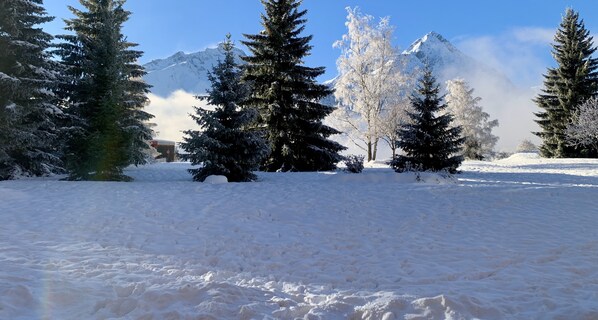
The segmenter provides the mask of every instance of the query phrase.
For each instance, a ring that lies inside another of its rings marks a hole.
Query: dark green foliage
[[[61,165],[56,148],[59,129],[56,124],[62,116],[62,112],[57,106],[52,89],[57,80],[59,65],[51,59],[46,51],[53,37],[37,26],[53,19],[47,16],[41,0],[0,0],[0,180],[11,179],[19,175],[44,175],[60,171]]]
[[[364,161],[365,157],[362,155],[349,155],[344,158],[344,160],[346,167],[345,171],[352,173],[360,173],[363,171],[364,167]]]
[[[541,155],[548,157],[579,157],[598,156],[598,150],[593,150],[588,146],[573,146],[568,144],[566,140],[565,131],[579,105],[598,93],[598,59],[591,57],[596,49],[593,45],[593,39],[585,28],[583,21],[579,19],[579,14],[571,9],[567,9],[560,26],[555,36],[555,42],[553,46],[553,55],[557,63],[557,68],[549,68],[545,76],[543,92],[534,101],[543,111],[536,113],[538,123],[542,131],[535,134],[542,138],[543,143],[540,147]]]
[[[230,182],[245,182],[255,180],[255,176],[252,171],[257,170],[261,161],[268,153],[268,149],[260,134],[249,127],[258,115],[254,108],[241,108],[240,104],[248,97],[249,89],[245,83],[241,82],[239,66],[235,63],[233,50],[234,46],[230,39],[230,35],[227,35],[227,39],[222,45],[225,55],[224,61],[220,62],[209,75],[211,86],[207,97],[199,97],[217,108],[213,111],[195,107],[196,115],[191,115],[203,131],[186,130],[184,141],[181,146],[188,154],[181,155],[184,160],[188,160],[195,165],[202,164],[201,168],[188,170],[193,174],[194,181],[204,181],[209,175],[225,175]]]
[[[72,180],[130,180],[123,173],[123,168],[129,165],[138,165],[146,162],[145,150],[149,148],[147,140],[151,139],[151,130],[143,123],[154,116],[142,111],[147,101],[148,86],[140,78],[146,73],[137,61],[143,53],[130,49],[137,44],[128,42],[121,32],[122,26],[131,13],[123,9],[124,0],[80,0],[87,11],[81,11],[69,6],[76,18],[66,21],[67,29],[75,34],[58,36],[66,42],[59,44],[56,52],[62,59],[66,69],[66,75],[60,92],[75,120],[70,126],[66,151],[67,168]]]
[[[323,119],[333,112],[334,108],[320,103],[321,99],[333,93],[327,86],[316,83],[316,78],[325,72],[323,67],[311,68],[304,66],[304,58],[309,55],[311,36],[300,36],[304,29],[306,10],[299,10],[301,0],[262,0],[265,10],[262,20],[263,31],[258,34],[245,36],[248,40],[243,42],[250,50],[253,55],[243,58],[247,63],[244,79],[252,84],[252,93],[246,104],[259,110],[259,126],[265,130],[265,136],[272,151],[262,164],[262,169],[268,171],[309,171],[332,170],[342,158],[338,153],[346,148],[327,138],[340,132],[335,129],[322,124]]]
[[[462,156],[458,154],[465,139],[461,137],[461,127],[451,127],[453,116],[447,113],[441,114],[439,113],[447,107],[439,96],[439,87],[430,69],[426,69],[416,92],[411,98],[411,102],[413,111],[408,112],[411,122],[400,129],[398,133],[399,139],[399,147],[407,154],[397,156],[391,161],[391,165],[398,173],[415,168],[425,171],[439,171],[446,170],[451,173],[456,173],[459,166],[463,160]]]

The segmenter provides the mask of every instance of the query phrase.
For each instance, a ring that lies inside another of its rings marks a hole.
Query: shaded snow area
[[[465,162],[455,180],[427,174],[417,183],[414,174],[399,175],[386,168],[366,168],[363,174],[335,173],[259,173],[260,182],[211,184],[192,182],[185,163],[149,165],[127,171],[136,179],[133,183],[67,182],[52,178],[0,182],[0,319],[427,319],[598,319],[598,160],[550,160],[520,154],[497,162]]]

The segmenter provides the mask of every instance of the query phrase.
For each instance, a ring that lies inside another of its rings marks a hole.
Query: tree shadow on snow
[[[522,173],[510,172],[465,172],[456,176],[460,182],[468,184],[488,185],[488,184],[504,186],[509,185],[516,185],[530,187],[530,186],[545,187],[581,187],[598,188],[598,177],[594,176],[584,176],[560,173],[542,173],[526,172]]]

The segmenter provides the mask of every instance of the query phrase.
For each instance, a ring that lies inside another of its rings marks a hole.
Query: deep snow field
[[[598,319],[598,160],[546,160],[530,154],[520,154],[495,162],[465,162],[455,180],[423,175],[420,183],[410,174],[398,174],[378,164],[360,174],[336,173],[259,173],[260,182],[249,183],[209,184],[192,182],[185,163],[157,164],[128,170],[135,183],[92,182],[67,182],[52,178],[0,182],[0,319],[387,319]]]

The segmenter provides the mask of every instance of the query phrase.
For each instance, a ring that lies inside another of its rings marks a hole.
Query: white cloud
[[[549,44],[553,41],[556,30],[551,28],[529,27],[522,27],[511,30],[512,34],[517,41],[521,43],[534,44],[545,45]]]
[[[158,125],[155,129],[158,133],[156,138],[181,142],[183,135],[182,131],[192,129],[197,131],[198,127],[195,121],[188,115],[194,113],[193,106],[205,107],[206,103],[196,99],[194,94],[189,93],[182,90],[177,90],[169,96],[165,98],[154,94],[149,93],[150,104],[146,107],[146,111],[156,116],[152,121]]]
[[[555,63],[550,59],[551,44],[555,31],[554,29],[531,27],[516,28],[495,36],[469,37],[461,37],[456,44],[463,52],[506,75],[513,82],[515,86],[493,83],[482,77],[477,77],[474,88],[476,94],[482,97],[482,104],[491,117],[499,119],[500,125],[494,132],[501,138],[497,146],[499,150],[513,151],[523,139],[530,139],[535,142],[540,142],[531,132],[539,130],[533,113],[539,111],[532,100],[536,95],[543,82],[543,75],[548,67]]]
[[[542,74],[545,73],[546,69],[552,62],[550,59],[551,44],[555,31],[554,29],[531,27],[516,28],[495,36],[471,37],[463,37],[457,42],[457,46],[464,52],[469,55],[503,73],[519,86],[531,87],[536,86],[542,82]]]

